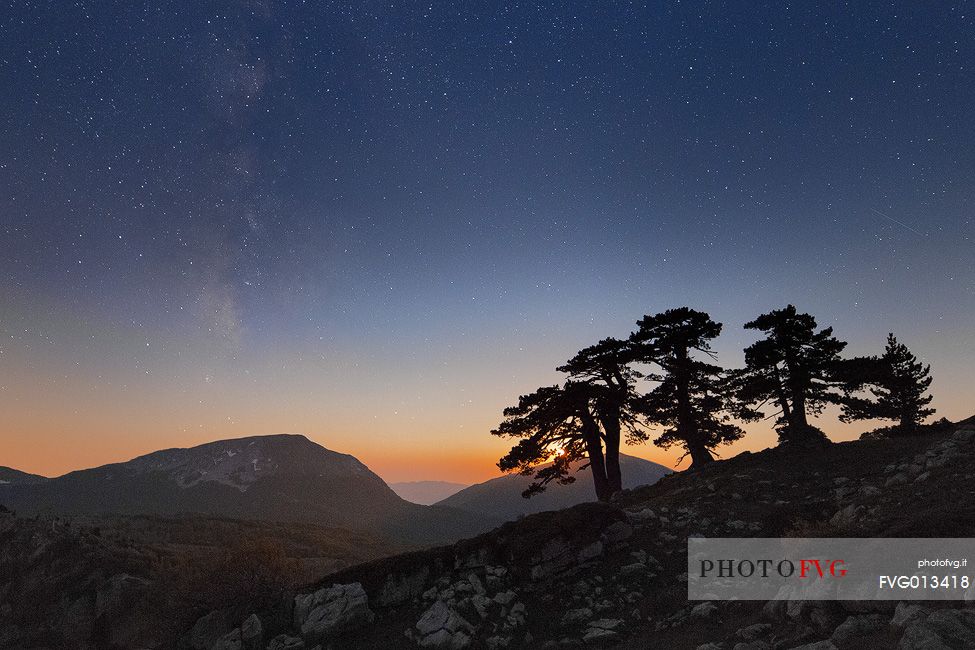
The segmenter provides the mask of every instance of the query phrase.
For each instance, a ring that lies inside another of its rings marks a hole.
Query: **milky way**
[[[5,464],[53,472],[158,448],[238,435],[298,430],[333,448],[356,453],[394,479],[436,473],[436,461],[414,473],[417,459],[440,451],[456,468],[437,477],[468,478],[490,474],[500,447],[486,433],[518,394],[555,379],[552,368],[595,339],[626,335],[641,315],[687,303],[726,323],[721,360],[733,366],[748,340],[740,325],[760,312],[792,301],[850,340],[852,352],[877,352],[890,329],[934,366],[936,405],[948,417],[970,416],[965,385],[975,358],[975,274],[972,211],[975,171],[975,24],[966,3],[783,5],[779,3],[486,3],[150,2],[8,3],[0,12],[0,438]],[[759,447],[771,441],[761,430],[741,444]],[[637,453],[666,461],[670,457],[650,447]]]

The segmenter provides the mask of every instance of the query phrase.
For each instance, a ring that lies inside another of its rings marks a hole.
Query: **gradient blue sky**
[[[975,118],[975,42],[971,7],[964,3],[545,3],[147,2],[11,3],[0,9],[0,374],[0,464],[48,474],[127,458],[156,448],[273,432],[301,432],[333,449],[355,454],[388,479],[479,480],[491,476],[505,445],[487,434],[517,395],[558,379],[552,368],[600,337],[626,335],[641,315],[683,304],[708,311],[726,327],[718,349],[725,364],[740,364],[745,320],[791,301],[833,327],[854,353],[878,352],[890,330],[933,366],[938,414],[957,419],[972,413],[970,370],[975,364]],[[775,438],[760,424],[733,450],[762,448]],[[859,432],[827,418],[820,424],[838,440]],[[670,465],[676,456],[649,446],[633,452]]]

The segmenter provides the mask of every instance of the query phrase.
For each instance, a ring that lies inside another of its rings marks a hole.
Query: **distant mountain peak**
[[[449,508],[424,506],[410,503],[397,496],[383,480],[353,456],[332,451],[300,434],[277,434],[215,441],[192,447],[160,450],[123,462],[77,471],[34,484],[0,484],[0,503],[26,513],[77,514],[167,514],[194,513],[238,518],[313,522],[326,525],[372,531],[411,543],[438,543],[482,532],[500,521]]]
[[[579,471],[588,461],[578,461],[572,464],[572,475],[576,480],[568,485],[550,484],[545,491],[529,499],[523,499],[522,494],[532,482],[533,478],[515,473],[505,475],[468,487],[436,503],[438,505],[451,507],[475,513],[487,514],[503,519],[509,519],[546,510],[557,510],[595,499],[591,473],[587,470]],[[672,470],[664,466],[637,457],[620,454],[624,488],[629,489],[641,485],[654,483]]]
[[[325,469],[332,471],[340,469],[359,475],[369,473],[368,468],[352,456],[331,451],[300,434],[272,434],[214,441],[189,448],[175,448],[157,451],[117,465],[119,469],[130,475],[135,474],[161,473],[170,477],[180,488],[190,488],[205,482],[217,483],[233,487],[243,492],[260,479],[282,473],[320,473]]]

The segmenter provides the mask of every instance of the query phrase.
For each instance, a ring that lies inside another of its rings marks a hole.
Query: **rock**
[[[606,642],[614,640],[619,637],[619,632],[622,628],[624,624],[622,620],[618,619],[599,619],[589,623],[586,631],[583,636],[583,641],[588,643],[597,642]]]
[[[647,522],[656,519],[656,513],[650,508],[645,508],[639,511],[631,512],[627,513],[630,519],[640,522]]]
[[[885,482],[885,487],[890,487],[898,485],[907,484],[910,480],[907,474],[902,472],[890,476]]]
[[[436,601],[421,617],[414,626],[419,635],[419,646],[440,649],[461,650],[469,646],[474,628],[468,621],[442,601]]]
[[[920,648],[934,650],[946,647],[963,647],[968,648],[975,647],[975,611],[964,609],[945,609],[932,612],[925,620],[912,623],[907,627],[901,641],[901,648]]]
[[[881,492],[880,488],[872,485],[865,485],[860,488],[859,492],[860,496],[869,498],[875,496],[879,495]]]
[[[377,604],[382,607],[402,604],[420,595],[429,577],[429,567],[425,566],[419,570],[408,574],[388,575],[376,600]]]
[[[752,641],[750,642],[741,642],[734,645],[733,650],[771,650],[771,645],[764,641]]]
[[[890,625],[900,628],[904,628],[914,622],[922,620],[928,615],[929,610],[917,604],[901,601],[897,603],[893,616],[890,621]]]
[[[793,647],[792,650],[838,650],[836,646],[829,639],[824,641],[820,641]]]
[[[190,631],[188,642],[190,647],[194,650],[209,650],[225,635],[231,630],[231,626],[228,613],[224,610],[217,610],[206,615],[197,620]]]
[[[532,580],[536,581],[558,573],[568,568],[574,564],[576,558],[576,554],[566,541],[561,537],[557,537],[548,541],[542,548],[540,554],[533,559],[530,573]]]
[[[647,571],[646,565],[641,562],[638,562],[626,565],[620,567],[619,574],[622,577],[626,577],[645,574]]]
[[[241,625],[240,629],[242,646],[243,650],[264,650],[263,639],[263,626],[259,617],[255,614],[251,614]]]
[[[241,630],[238,627],[222,637],[212,646],[211,650],[241,650],[242,648]]]
[[[493,636],[485,639],[485,644],[488,650],[499,650],[510,647],[511,643],[511,638],[500,636]]]
[[[975,429],[971,428],[963,428],[956,430],[952,436],[952,439],[959,443],[970,444],[975,440]]]
[[[865,507],[860,505],[850,504],[837,512],[832,516],[829,522],[831,526],[842,529],[857,526],[865,511]]]
[[[826,635],[831,633],[843,620],[843,613],[836,602],[815,602],[813,607],[809,610],[808,619],[810,624],[821,634]]]
[[[486,593],[486,591],[481,581],[477,575],[472,572],[468,577],[468,581],[476,594],[480,594],[482,595]]]
[[[272,639],[267,646],[267,650],[305,650],[306,646],[302,639],[294,637],[284,634],[280,634]]]
[[[762,617],[768,620],[776,621],[780,621],[785,619],[787,615],[787,609],[788,601],[783,599],[776,598],[766,602],[762,610]]]
[[[945,645],[937,633],[931,629],[924,626],[923,623],[914,623],[907,627],[902,637],[898,646],[899,650],[952,650],[949,646]]]
[[[885,617],[889,617],[893,615],[897,604],[896,601],[871,601],[850,600],[846,601],[837,601],[844,611],[853,614],[881,614]]]
[[[120,611],[127,606],[143,592],[147,589],[149,583],[144,579],[122,573],[114,575],[99,587],[96,593],[95,606],[95,618]]]
[[[594,559],[602,555],[604,550],[602,542],[598,540],[580,550],[577,555],[577,561],[581,564]]]
[[[878,614],[862,615],[850,616],[834,630],[831,636],[831,641],[836,645],[844,648],[859,637],[866,636],[885,628],[887,623],[884,617]]]
[[[513,591],[498,592],[494,597],[494,601],[502,606],[506,606],[513,602],[517,596]]]
[[[577,608],[566,611],[562,618],[563,624],[578,624],[590,620],[594,615],[592,610],[588,608]]]
[[[708,642],[697,646],[696,650],[725,650],[724,644],[715,642]]]
[[[482,619],[489,618],[492,607],[497,607],[497,604],[490,598],[481,594],[476,594],[471,597],[470,601],[478,617]]]
[[[367,596],[360,582],[323,588],[312,594],[300,595],[295,598],[294,620],[296,627],[300,628],[303,636],[307,639],[319,640],[329,635],[339,633],[371,623],[374,619],[374,613],[369,609]]]
[[[772,629],[772,625],[765,623],[757,623],[740,629],[735,633],[735,637],[743,641],[754,641],[770,633]]]
[[[610,545],[614,545],[625,541],[633,535],[633,529],[631,525],[623,521],[617,521],[606,528],[602,533],[602,537],[605,542]]]
[[[713,602],[705,601],[693,607],[690,612],[690,618],[700,620],[708,620],[714,618],[718,613],[718,607]]]
[[[514,628],[520,628],[525,624],[526,618],[526,608],[524,604],[520,602],[513,605],[506,619],[507,623]]]

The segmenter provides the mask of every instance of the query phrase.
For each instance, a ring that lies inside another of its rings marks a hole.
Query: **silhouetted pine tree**
[[[521,439],[497,464],[502,469],[536,477],[524,496],[529,497],[543,490],[549,482],[570,483],[576,479],[569,474],[571,463],[584,458],[592,474],[597,498],[607,500],[622,488],[619,452],[621,437],[632,443],[645,441],[649,436],[641,427],[635,410],[637,395],[634,386],[640,375],[629,367],[632,357],[628,343],[614,339],[607,339],[581,351],[558,370],[569,374],[571,379],[562,386],[542,387],[531,394],[520,397],[518,405],[504,409],[504,420],[491,434]]]
[[[622,481],[619,454],[621,439],[625,437],[627,443],[632,444],[646,441],[649,436],[640,425],[636,408],[638,395],[635,388],[636,380],[642,376],[630,366],[634,360],[632,348],[628,341],[608,338],[582,350],[557,370],[568,374],[574,382],[589,385],[594,391],[593,408],[602,432],[607,482],[610,495],[622,489]]]
[[[781,442],[826,442],[825,433],[808,423],[807,414],[819,415],[826,404],[842,402],[842,396],[835,389],[845,384],[839,354],[847,344],[832,336],[832,327],[817,331],[816,319],[809,314],[799,313],[793,305],[763,314],[743,327],[763,331],[767,336],[745,349],[746,369],[734,373],[740,407],[738,413],[742,419],[751,420],[763,417],[762,408],[771,403],[778,408],[777,428]]]
[[[841,420],[846,421],[869,419],[888,419],[897,421],[891,432],[896,435],[909,435],[915,432],[924,419],[935,413],[935,409],[928,407],[934,397],[927,393],[933,379],[930,375],[930,366],[922,364],[906,345],[898,342],[894,334],[889,333],[884,355],[873,359],[865,378],[874,400],[850,396],[844,400]]]
[[[637,324],[640,328],[629,337],[637,360],[659,368],[659,372],[646,376],[657,385],[640,400],[640,411],[650,425],[664,426],[666,430],[653,442],[664,449],[679,444],[692,458],[692,468],[714,461],[712,451],[715,447],[732,442],[742,437],[744,430],[729,421],[731,406],[728,399],[728,386],[724,372],[720,367],[694,358],[694,352],[716,359],[709,342],[720,334],[722,325],[713,321],[708,314],[684,307],[642,318]]]

